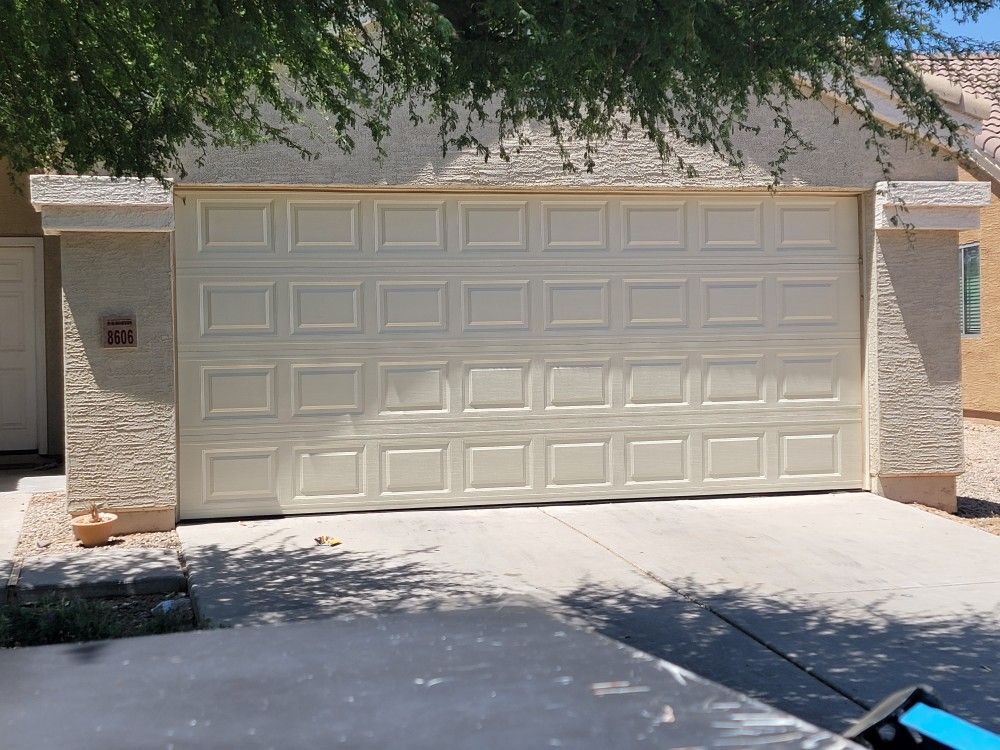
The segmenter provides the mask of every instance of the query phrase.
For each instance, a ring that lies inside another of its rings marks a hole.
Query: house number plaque
[[[134,315],[123,315],[119,316],[111,316],[102,318],[102,342],[103,348],[111,348],[116,349],[137,347],[136,325]]]

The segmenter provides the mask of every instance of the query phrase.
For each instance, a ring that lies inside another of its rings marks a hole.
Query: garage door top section
[[[177,242],[182,514],[189,517],[361,508],[669,495],[859,485],[861,447],[857,207],[854,198],[726,195],[664,197],[188,192],[177,197]]]

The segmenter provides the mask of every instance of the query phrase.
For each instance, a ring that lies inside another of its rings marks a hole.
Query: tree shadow
[[[906,612],[906,591],[873,596],[864,609],[846,610],[835,597],[809,596],[791,591],[770,594],[718,584],[709,586],[689,578],[676,581],[677,589],[737,626],[738,631],[711,614],[715,627],[700,627],[693,633],[676,619],[677,601],[671,596],[656,597],[586,585],[561,598],[562,603],[605,635],[751,695],[826,728],[842,732],[845,720],[862,714],[864,709],[840,699],[819,680],[868,707],[898,688],[921,683],[930,685],[952,712],[994,731],[1000,730],[1000,616],[973,609],[936,614]],[[748,659],[745,645],[738,642],[747,632],[796,663],[799,674],[819,677],[797,682],[787,672],[792,665],[773,654],[774,659]]]
[[[211,625],[227,626],[233,623],[255,625],[325,617],[345,617],[366,616],[388,612],[451,609],[487,605],[504,599],[502,592],[487,590],[472,576],[454,571],[431,568],[424,560],[436,547],[415,548],[390,555],[322,545],[272,549],[256,544],[243,551],[215,545],[199,545],[195,553],[196,561],[190,572],[189,584],[198,607],[199,586],[210,586],[211,592],[203,600],[210,603],[198,612]]]

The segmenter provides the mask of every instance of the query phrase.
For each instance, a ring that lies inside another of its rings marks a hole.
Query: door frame
[[[36,363],[35,377],[36,399],[36,449],[38,454],[44,455],[49,452],[47,429],[46,325],[45,319],[44,250],[44,239],[40,237],[0,237],[0,256],[9,248],[31,247],[33,252],[34,288],[35,355]]]

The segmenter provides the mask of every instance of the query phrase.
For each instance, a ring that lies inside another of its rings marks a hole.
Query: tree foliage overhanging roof
[[[641,135],[655,144],[662,157],[685,167],[674,146],[681,142],[709,148],[740,166],[739,132],[755,133],[750,115],[761,105],[784,138],[769,164],[777,180],[789,155],[808,147],[789,112],[796,99],[833,94],[858,115],[877,158],[887,167],[888,139],[934,137],[958,147],[958,125],[907,63],[916,55],[952,55],[980,51],[984,46],[942,33],[937,19],[943,15],[975,18],[996,0],[469,0],[171,0],[0,0],[0,153],[16,171],[90,172],[158,177],[185,172],[179,156],[185,145],[202,154],[219,146],[243,148],[265,141],[279,141],[310,159],[316,154],[290,131],[311,108],[325,113],[329,131],[316,135],[350,151],[360,130],[383,147],[393,109],[406,108],[414,122],[434,123],[443,149],[475,149],[485,158],[508,158],[536,122],[558,139],[566,169],[591,169],[596,146],[610,138]],[[890,86],[909,125],[893,130],[877,118],[860,77],[879,75]],[[500,144],[479,142],[480,125],[489,122],[500,132]]]

